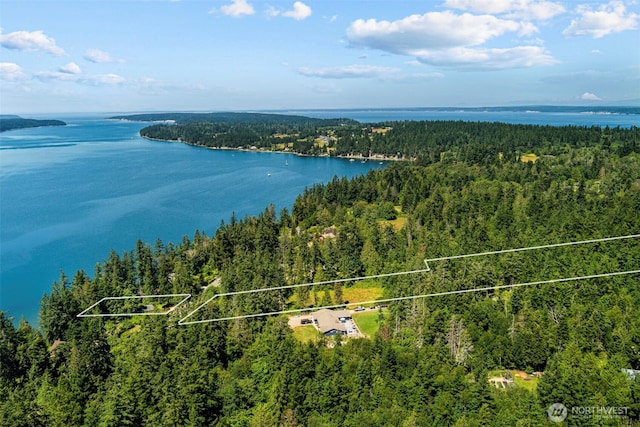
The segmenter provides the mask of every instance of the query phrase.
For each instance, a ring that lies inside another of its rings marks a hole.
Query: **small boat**
[[[271,175],[271,173],[267,173],[267,176],[270,177]]]
[[[350,162],[355,162],[355,158],[354,160],[353,158],[348,161]]]
[[[287,159],[285,162],[285,166],[288,166],[288,162]]]

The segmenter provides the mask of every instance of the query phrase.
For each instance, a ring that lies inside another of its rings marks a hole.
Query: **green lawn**
[[[310,325],[304,325],[306,326],[301,326],[293,328],[293,335],[298,341],[302,343],[313,342],[318,342],[321,337],[320,333],[314,326]]]
[[[380,314],[379,310],[369,310],[353,314],[353,319],[359,329],[364,335],[368,337],[372,337],[378,330],[380,326],[378,319]],[[384,315],[387,313],[384,310],[382,313]]]
[[[525,389],[531,392],[535,391],[537,389],[539,378],[533,378],[526,380],[518,376],[514,376],[514,381],[516,385],[517,386]]]
[[[357,282],[352,286],[343,286],[342,289],[344,302],[349,302],[351,309],[360,302],[365,301],[373,301],[382,298],[384,289],[379,286],[371,285],[371,281],[360,281],[362,282]],[[287,301],[289,303],[295,305],[298,303],[298,296],[295,292]],[[317,291],[316,296],[318,302],[315,306],[319,306],[325,291]],[[333,290],[329,290],[332,301],[335,301],[335,293]],[[313,300],[309,297],[308,303]]]
[[[514,381],[515,386],[525,389],[531,392],[536,391],[538,386],[539,378],[534,377],[526,380],[519,375],[517,370],[493,370],[488,372],[488,378],[495,377],[505,376],[508,372]]]

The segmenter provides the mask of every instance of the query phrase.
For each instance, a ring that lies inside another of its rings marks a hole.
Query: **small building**
[[[331,336],[339,334],[342,335],[347,335],[347,329],[344,323],[346,320],[348,314],[348,319],[351,319],[351,315],[345,310],[334,311],[327,309],[323,309],[314,313],[313,316],[314,322],[319,331],[326,336]]]

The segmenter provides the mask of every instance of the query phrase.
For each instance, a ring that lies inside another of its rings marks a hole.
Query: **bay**
[[[138,239],[152,243],[159,238],[165,242],[179,242],[184,235],[191,236],[197,228],[212,236],[222,220],[227,221],[233,213],[239,218],[260,213],[270,204],[274,204],[277,211],[285,207],[290,209],[297,195],[310,185],[328,181],[334,176],[352,177],[383,166],[375,162],[360,163],[339,159],[304,157],[281,154],[212,150],[180,144],[148,141],[139,137],[138,132],[146,123],[112,121],[93,116],[74,115],[66,117],[54,117],[70,124],[65,127],[25,129],[0,134],[0,309],[17,318],[23,317],[36,324],[40,299],[63,270],[70,277],[80,268],[92,275],[95,264],[104,260],[112,248],[118,252],[132,249]],[[465,120],[544,125],[611,126],[631,127],[640,125],[640,115],[610,111],[566,110],[558,109],[547,111],[519,108],[514,110],[478,109],[429,109],[295,110],[273,112],[323,118],[347,117],[364,122],[399,120]]]
[[[79,268],[93,276],[95,264],[105,259],[111,249],[120,252],[134,248],[138,238],[152,244],[159,238],[164,242],[180,242],[185,234],[191,238],[197,228],[212,236],[222,220],[228,221],[233,213],[239,218],[260,213],[272,203],[278,213],[283,208],[291,209],[296,196],[309,186],[343,176],[352,177],[383,166],[377,162],[363,162],[319,157],[303,157],[287,154],[213,150],[176,143],[149,141],[137,136],[144,123],[113,121],[96,118],[63,117],[69,126],[18,130],[0,133],[0,309],[17,319],[23,316],[31,323],[36,323],[40,300],[63,270],[70,279]]]

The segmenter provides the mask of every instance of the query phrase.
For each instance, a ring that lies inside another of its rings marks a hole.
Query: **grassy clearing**
[[[528,153],[521,156],[520,157],[520,161],[523,162],[531,162],[535,163],[537,161],[538,157],[536,154],[532,153]]]
[[[396,231],[397,231],[403,228],[407,221],[407,217],[406,216],[402,216],[400,217],[399,217],[394,220],[383,220],[381,221],[382,225],[390,225]]]
[[[514,370],[494,370],[488,372],[488,378],[497,377],[506,377],[508,374],[512,378],[516,387],[522,388],[530,392],[535,392],[537,389],[539,378],[535,377],[531,377],[522,371]]]
[[[537,390],[538,382],[539,382],[539,378],[533,378],[525,379],[513,374],[516,371],[512,371],[512,375],[513,375],[516,386],[523,388],[531,392],[533,392]]]
[[[364,335],[368,337],[372,337],[379,330],[380,324],[378,320],[380,312],[377,310],[370,310],[353,314],[353,319],[359,329]],[[385,316],[387,312],[383,310],[382,314]]]
[[[407,221],[407,217],[404,213],[403,215],[401,206],[394,206],[394,210],[396,211],[397,215],[396,219],[392,220],[379,220],[380,224],[384,226],[391,226],[396,231],[397,231],[403,228]]]
[[[328,142],[327,141],[319,137],[314,140],[314,145],[318,147],[323,148],[327,146],[328,144]]]
[[[310,325],[304,325],[306,326],[301,326],[293,328],[293,335],[299,342],[303,343],[312,342],[316,343],[322,338],[319,332],[314,326]]]
[[[352,304],[356,304],[362,301],[372,301],[381,298],[383,294],[383,288],[379,287],[359,288],[361,287],[343,287],[343,301]],[[318,301],[321,301],[325,291],[320,291],[316,293]],[[335,301],[335,292],[332,290],[329,291],[332,301]]]
[[[352,304],[356,304],[362,301],[373,301],[383,297],[383,288],[378,286],[368,286],[359,282],[350,287],[343,286],[342,290],[343,296],[343,301]],[[316,301],[315,306],[319,306],[323,298],[326,291],[316,291]],[[294,293],[287,301],[289,304],[296,305],[298,304],[298,294]],[[331,300],[335,302],[335,293],[332,288],[329,293]],[[313,304],[313,298],[311,294],[306,304]]]

